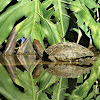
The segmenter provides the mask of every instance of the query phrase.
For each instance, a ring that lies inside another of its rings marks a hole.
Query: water
[[[100,56],[98,56],[98,58],[96,62],[92,65],[80,65],[75,62],[72,63],[68,62],[49,62],[41,61],[41,59],[36,60],[34,56],[32,55],[19,55],[17,56],[13,55],[15,56],[10,56],[0,57],[0,82],[0,92],[2,100],[4,100],[4,97],[9,100],[84,100],[99,100],[100,96],[98,95],[100,94],[99,89],[100,82],[99,78],[100,74]]]

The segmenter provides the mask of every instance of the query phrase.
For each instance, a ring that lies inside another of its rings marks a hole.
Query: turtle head
[[[35,50],[41,58],[43,55],[44,50],[39,40],[35,39],[34,38],[33,45],[33,46]]]

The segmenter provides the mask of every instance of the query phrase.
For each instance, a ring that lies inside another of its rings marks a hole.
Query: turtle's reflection
[[[74,62],[70,64],[71,63],[65,62],[45,62],[40,60],[36,60],[33,55],[18,55],[16,56],[20,63],[21,66],[22,64],[21,68],[23,66],[25,70],[30,72],[31,67],[34,66],[34,69],[32,75],[33,73],[33,77],[34,79],[40,76],[43,70],[44,70],[52,75],[58,76],[61,77],[65,77],[69,78],[76,77],[83,74],[88,72],[92,67],[90,66],[85,65],[83,66],[77,65],[77,63],[74,63]],[[13,81],[14,79],[15,81],[16,75],[16,73],[17,67],[16,67],[18,63],[16,63],[15,58],[14,56],[4,56],[5,63],[8,71]]]
[[[83,65],[83,66],[75,64],[69,64],[65,62],[55,62],[57,63],[52,63],[47,65],[48,67],[46,69],[47,72],[53,75],[61,77],[70,78],[79,76],[88,72],[92,67],[87,65]],[[47,66],[45,65],[44,65],[45,67]]]

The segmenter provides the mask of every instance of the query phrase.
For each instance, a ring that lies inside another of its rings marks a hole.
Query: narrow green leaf
[[[89,93],[88,97],[87,97],[83,100],[91,100],[92,99],[94,95],[94,91],[90,93]]]

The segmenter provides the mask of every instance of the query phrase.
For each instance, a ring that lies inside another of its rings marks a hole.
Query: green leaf
[[[88,97],[87,97],[83,100],[91,100],[91,97],[92,99],[94,95],[94,91],[90,93],[89,93]]]
[[[50,100],[45,93],[46,92],[40,92],[37,97],[36,100]]]
[[[55,18],[51,20],[55,23],[56,23],[57,29],[59,33],[61,38],[63,39],[67,31],[69,24],[69,16],[68,16],[66,8],[67,8],[67,5],[62,2],[62,0],[44,0],[42,4],[43,12],[43,17],[47,19],[51,18],[49,17],[53,15],[54,17]]]
[[[100,3],[100,0],[98,0],[98,3]]]
[[[50,5],[54,4],[53,3],[53,0],[44,0],[41,5],[43,16],[45,18],[49,20],[52,15],[54,11],[54,7]],[[51,6],[51,7],[50,8],[50,6]]]
[[[0,63],[0,94],[1,94],[9,100],[20,100],[24,99],[25,100],[29,100],[29,98],[26,94],[22,93],[19,89],[15,87],[8,73],[4,67],[4,65],[3,67]],[[5,78],[4,79],[4,77],[5,77]],[[31,100],[32,100],[32,99],[31,98]]]
[[[64,94],[66,93],[66,89],[68,88],[68,80],[65,78],[60,78],[59,83],[55,85],[54,85],[53,89],[53,93],[52,100],[64,100],[66,98]]]
[[[96,100],[100,100],[100,95],[98,96],[97,96]]]
[[[9,3],[13,0],[0,0],[0,13]]]
[[[40,85],[39,87],[39,91],[43,90],[47,88],[57,81],[58,79],[58,77],[50,75],[49,73],[45,72],[43,75],[38,81]]]
[[[31,36],[31,40],[33,41],[35,39],[39,40],[43,47],[44,49],[45,47],[43,42],[44,34],[40,32],[42,32],[42,30],[40,24],[39,24],[35,22],[34,28],[33,26],[34,18],[32,17],[29,18],[26,18],[25,20],[20,23],[15,27],[18,35],[18,40],[23,37],[27,38],[27,37]]]
[[[31,12],[34,8],[34,1],[26,0],[22,0],[22,1],[15,4],[16,5],[11,6],[3,13],[2,14],[1,16],[0,14],[0,43],[1,45],[10,33],[16,21],[23,17],[23,16],[27,17],[32,14]]]
[[[24,88],[24,90],[27,96],[28,95],[30,98],[30,100],[33,100],[31,99],[35,98],[36,94],[36,92],[38,89],[37,85],[36,87],[35,85],[35,81],[33,80],[32,73],[30,72],[25,71],[23,72],[18,69],[17,71],[17,75],[15,81],[16,84]]]
[[[18,38],[19,39],[23,37],[27,38],[27,37],[31,36],[31,40],[33,41],[35,39],[39,40],[43,47],[44,49],[45,47],[43,41],[44,35],[41,28],[40,23],[40,19],[38,14],[36,13],[40,12],[41,14],[40,7],[41,9],[41,5],[39,1],[37,0],[34,2],[33,3],[34,7],[31,13],[34,15],[28,17],[24,20],[15,26],[16,30],[17,30]]]
[[[67,13],[66,7],[68,6],[66,5],[62,2],[64,0],[54,0],[54,2],[53,2],[55,10],[54,15],[56,19],[55,19],[58,23],[60,19],[60,22],[57,26],[58,29],[60,34],[61,38],[65,38],[64,37],[67,31],[69,24],[69,17]]]
[[[78,22],[78,26],[84,31],[86,35],[90,38],[90,31],[88,31],[88,29],[86,25],[85,23],[84,25],[84,22],[82,18],[80,18],[82,17],[78,15],[80,14],[75,14],[76,17]]]
[[[83,0],[84,3],[88,8],[93,9],[91,8],[96,8],[96,2],[93,0]]]
[[[57,43],[61,42],[61,38],[59,32],[58,32],[56,24],[55,24],[52,22],[46,19],[41,16],[41,25],[44,32],[44,34],[45,34],[49,44],[51,45]]]
[[[77,83],[83,83],[83,75],[80,75],[77,80]]]
[[[67,6],[59,0],[58,1],[48,0],[44,0],[41,4],[39,0],[32,1],[30,0],[18,0],[18,3],[17,3],[12,6],[8,7],[8,9],[1,14],[3,15],[0,15],[0,44],[2,44],[8,36],[10,33],[13,27],[16,22],[17,21],[21,18],[25,17],[25,19],[23,21],[16,25],[17,35],[18,33],[18,39],[22,38],[23,36],[27,38],[27,37],[31,36],[32,42],[34,38],[35,39],[39,40],[44,48],[45,48],[43,41],[45,34],[50,45],[56,43],[61,42],[65,35],[68,28],[69,22],[69,20],[66,9]],[[53,15],[55,16],[56,24],[55,24],[51,21],[49,21],[52,16]],[[40,16],[39,15],[43,16],[42,21],[44,23],[40,24]],[[57,8],[58,6],[59,8],[59,9]]]

